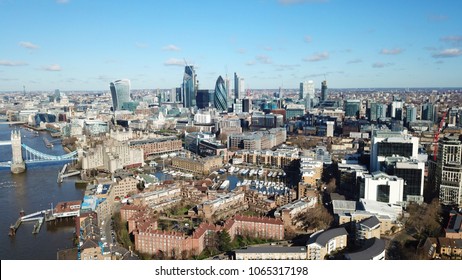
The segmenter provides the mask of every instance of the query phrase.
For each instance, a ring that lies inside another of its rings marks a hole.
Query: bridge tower
[[[24,172],[26,168],[25,163],[23,159],[22,154],[21,136],[20,131],[12,131],[11,134],[12,155],[11,172],[15,174],[18,174]]]

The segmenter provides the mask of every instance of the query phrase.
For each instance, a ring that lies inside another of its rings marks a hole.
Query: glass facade
[[[113,109],[114,111],[123,109],[123,104],[131,101],[130,94],[130,81],[126,79],[122,79],[124,80],[118,80],[110,83],[111,97],[112,97],[113,105]]]
[[[412,153],[413,145],[412,143],[398,143],[382,142],[378,142],[377,145],[378,156],[382,156],[386,157],[395,155],[399,155],[405,157],[412,157]]]
[[[190,108],[196,106],[196,75],[193,66],[188,65],[185,67],[185,71],[183,81],[183,106],[186,108]]]
[[[327,81],[323,81],[321,87],[321,101],[324,101],[328,99],[328,94]]]
[[[360,106],[361,101],[359,100],[346,100],[345,103],[345,116],[348,117],[354,117],[359,118],[360,110]]]
[[[407,201],[407,196],[409,195],[413,196],[417,196],[421,195],[422,171],[421,169],[403,169],[395,168],[394,173],[395,176],[403,178],[405,182],[403,193],[403,201]]]
[[[219,112],[226,111],[227,111],[228,106],[227,101],[227,92],[224,80],[221,76],[219,76],[216,82],[214,95],[213,102],[214,106]]]
[[[389,202],[390,192],[390,186],[388,185],[378,185],[377,188],[377,197],[376,201],[388,203]]]

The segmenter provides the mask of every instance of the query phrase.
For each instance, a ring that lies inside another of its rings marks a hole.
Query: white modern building
[[[418,159],[419,138],[414,137],[406,132],[408,131],[398,132],[392,131],[374,130],[372,133],[371,145],[370,168],[371,172],[380,170],[380,164],[384,162],[387,157],[396,156],[406,157],[412,159]]]
[[[365,174],[361,176],[360,183],[360,198],[368,200],[371,200],[393,204],[398,204],[403,202],[404,183],[403,179],[396,176],[392,176],[380,171],[378,172],[374,172],[371,174]]]

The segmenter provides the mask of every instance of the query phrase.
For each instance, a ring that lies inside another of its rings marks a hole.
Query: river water
[[[41,165],[29,167],[25,173],[13,175],[8,169],[0,169],[0,259],[5,260],[9,259],[16,260],[55,260],[59,249],[71,248],[73,235],[75,229],[73,220],[63,221],[53,224],[44,223],[39,233],[35,235],[31,234],[35,222],[23,223],[18,230],[15,237],[8,236],[9,226],[15,223],[22,209],[27,214],[46,209],[62,201],[81,200],[85,191],[75,187],[75,178],[66,178],[62,184],[57,184],[57,175],[63,163],[47,166]],[[65,153],[59,141],[55,141],[47,132],[40,132],[38,137],[32,132],[19,126],[12,126],[1,124],[0,129],[0,141],[10,141],[11,130],[15,129],[21,131],[23,143],[36,150],[49,154],[60,155]],[[11,160],[11,146],[0,146],[0,162]],[[54,142],[54,148],[48,148],[44,145],[43,136]]]

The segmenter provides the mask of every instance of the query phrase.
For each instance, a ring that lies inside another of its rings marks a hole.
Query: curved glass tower
[[[185,71],[183,79],[183,106],[186,108],[190,108],[196,106],[196,75],[193,66],[188,65],[185,67]]]
[[[123,79],[121,80],[117,80],[113,82],[110,83],[110,87],[113,104],[113,109],[114,111],[122,109],[122,105],[126,102],[130,102],[131,101],[130,94],[130,81],[127,79]]]
[[[227,111],[228,108],[227,103],[227,91],[224,80],[221,76],[219,76],[216,82],[214,97],[213,102],[214,100],[214,106],[217,110],[221,112],[223,111]]]

